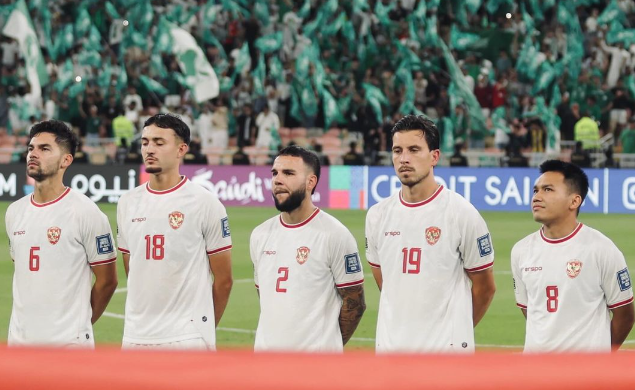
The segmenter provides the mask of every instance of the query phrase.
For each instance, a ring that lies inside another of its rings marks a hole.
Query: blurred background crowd
[[[463,153],[492,154],[508,165],[527,165],[533,154],[562,156],[590,165],[589,154],[602,153],[604,166],[620,164],[613,156],[635,154],[635,120],[633,116],[635,97],[635,2],[631,0],[295,0],[109,0],[34,0],[28,1],[0,0],[1,55],[0,106],[0,155],[4,162],[20,159],[31,124],[53,118],[68,122],[83,138],[83,151],[91,163],[139,162],[137,140],[146,118],[158,112],[177,112],[191,127],[194,139],[188,161],[215,164],[263,164],[280,147],[292,142],[315,149],[327,164],[389,164],[390,128],[405,114],[425,114],[438,124],[444,154],[458,162]],[[29,77],[29,53],[24,53],[9,21],[18,6],[27,10],[42,53],[38,86]]]

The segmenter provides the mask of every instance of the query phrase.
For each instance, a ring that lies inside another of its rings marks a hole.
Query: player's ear
[[[182,143],[179,145],[178,152],[178,157],[181,158],[188,152],[189,148],[189,147],[186,143]]]
[[[576,210],[580,207],[582,203],[582,199],[580,195],[578,194],[573,193],[571,197],[571,201],[570,206],[569,206],[571,210]]]
[[[438,149],[436,149],[431,151],[432,161],[432,166],[434,167],[438,164],[440,157],[440,150]]]
[[[306,184],[307,190],[309,193],[313,192],[313,190],[317,185],[318,180],[316,175],[314,174],[310,174],[307,176],[307,180]]]
[[[74,159],[73,156],[69,153],[63,155],[60,166],[61,169],[65,169],[69,167]]]

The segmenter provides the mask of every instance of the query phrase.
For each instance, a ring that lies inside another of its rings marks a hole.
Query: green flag
[[[461,32],[454,23],[451,28],[450,37],[452,48],[461,51],[465,50],[469,48],[473,48],[481,39],[480,35],[469,33]]]
[[[266,73],[264,55],[260,53],[257,66],[252,72],[253,88],[254,93],[258,96],[265,96],[264,84]]]
[[[112,68],[110,65],[109,61],[105,61],[101,67],[100,71],[97,77],[97,84],[102,91],[108,91],[111,82],[112,74]]]
[[[367,11],[369,8],[368,1],[366,0],[353,0],[353,2],[352,11],[353,15],[363,11]],[[420,2],[423,2],[425,7],[425,0],[421,0]],[[305,1],[308,2],[308,0]]]
[[[57,76],[57,80],[53,85],[55,89],[58,93],[62,93],[62,92],[73,80],[75,76],[74,73],[74,69],[72,60],[68,57],[63,66],[59,68]]]
[[[452,81],[456,85],[457,93],[467,107],[472,120],[472,133],[476,133],[487,134],[488,131],[485,118],[483,115],[481,107],[474,94],[468,87],[464,76],[457,63],[446,44],[441,40],[437,40],[442,50],[446,65]]]
[[[74,99],[79,94],[84,92],[86,87],[86,82],[83,78],[80,82],[73,82],[69,89],[69,98]]]
[[[167,70],[163,62],[161,55],[155,53],[150,56],[150,67],[151,73],[162,79],[167,78],[168,74]]]
[[[106,13],[113,19],[120,19],[121,17],[117,11],[117,10],[113,4],[109,1],[106,1],[105,6]]]
[[[275,80],[281,83],[284,79],[284,70],[283,66],[281,62],[277,56],[271,56],[268,63],[269,75]]]
[[[396,4],[392,2],[387,6],[383,5],[382,1],[377,1],[374,12],[378,19],[381,24],[385,27],[391,26],[393,22],[389,19],[389,12],[393,10],[396,6]]]
[[[203,102],[218,96],[219,92],[219,82],[216,74],[195,39],[186,31],[169,22],[169,30],[172,37],[172,54],[174,54],[184,75],[197,103]]]
[[[603,25],[608,24],[614,21],[624,22],[625,18],[625,14],[619,7],[617,0],[612,0],[610,3],[599,16],[597,19],[597,24]]]
[[[304,2],[297,14],[298,17],[304,19],[308,16],[311,10],[311,1],[309,0],[304,0]]]
[[[283,39],[283,35],[282,31],[278,31],[278,32],[263,36],[259,38],[255,41],[255,45],[261,52],[265,54],[277,51],[282,47]]]
[[[170,26],[165,17],[161,16],[155,34],[154,41],[153,52],[158,53],[170,52],[173,43],[172,36],[170,33]]]
[[[151,5],[149,0],[140,0],[137,4],[130,9],[126,15],[126,16],[130,23],[129,29],[133,29],[139,32],[143,35],[147,36],[151,28],[154,15],[154,11]]]
[[[87,38],[84,42],[83,47],[86,50],[92,50],[100,52],[103,47],[101,43],[101,36],[97,28],[93,25],[91,25],[89,34]]]
[[[168,90],[160,83],[155,80],[148,77],[144,75],[140,75],[139,77],[141,82],[147,90],[154,93],[158,95],[166,95],[168,94]]]
[[[323,100],[324,115],[325,121],[325,129],[330,128],[331,124],[336,123],[343,121],[343,118],[339,108],[338,103],[333,97],[327,90],[323,90],[322,96]]]
[[[365,98],[368,103],[375,114],[377,123],[380,124],[383,122],[382,105],[389,105],[388,100],[380,89],[373,85],[368,83],[362,83],[362,87],[365,92]]]
[[[236,75],[241,73],[244,68],[248,65],[251,59],[249,52],[249,46],[247,42],[244,42],[243,45],[239,51],[238,55],[235,61],[234,68],[234,73],[231,77],[235,79]]]
[[[267,1],[257,0],[254,6],[254,14],[256,18],[260,23],[264,27],[268,26],[270,22],[269,17],[269,11]]]
[[[81,38],[85,36],[89,31],[92,24],[89,14],[85,7],[82,7],[78,13],[77,18],[75,22],[75,37]]]
[[[303,111],[306,115],[310,117],[314,117],[317,113],[318,107],[318,102],[315,95],[313,88],[311,87],[311,83],[306,82],[300,96]]]
[[[48,76],[39,45],[36,33],[24,0],[19,0],[6,23],[3,30],[3,34],[12,38],[18,41],[22,55],[25,61],[27,79],[31,89],[31,93],[35,96],[41,96],[41,86],[48,84]]]
[[[97,68],[101,68],[102,60],[101,56],[98,52],[91,50],[82,50],[78,56],[78,61],[80,65],[84,65],[91,66]]]
[[[466,0],[465,3],[465,5],[470,13],[472,14],[476,14],[480,7],[482,3],[482,0]]]
[[[120,72],[117,84],[117,89],[121,92],[125,91],[128,86],[128,79],[127,74],[126,67],[124,63],[122,63],[121,66]]]
[[[551,83],[555,77],[555,73],[554,68],[548,61],[543,61],[540,67],[540,73],[539,71],[540,76],[535,80],[534,86],[532,90],[532,94],[536,94],[546,89]]]

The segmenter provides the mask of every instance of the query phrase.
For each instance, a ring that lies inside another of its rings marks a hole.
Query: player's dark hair
[[[154,125],[160,128],[171,129],[175,132],[176,136],[183,140],[184,143],[188,145],[190,144],[190,130],[188,126],[183,122],[179,116],[172,114],[168,113],[166,114],[157,114],[147,119],[144,124],[144,127],[147,127],[151,125]]]
[[[284,156],[301,157],[304,163],[311,168],[313,172],[317,176],[316,188],[320,178],[321,167],[320,162],[318,156],[314,153],[308,150],[296,145],[291,145],[284,148],[278,153],[277,157]],[[312,191],[312,195],[315,191],[315,187]]]
[[[580,195],[583,203],[587,195],[589,186],[588,177],[580,167],[574,164],[557,160],[547,160],[540,165],[540,170],[541,174],[548,172],[558,172],[563,174],[565,183],[569,188],[570,192],[575,193]],[[578,215],[580,210],[581,205],[577,211]]]
[[[435,124],[428,118],[422,115],[407,115],[398,121],[393,127],[391,131],[391,136],[394,136],[396,132],[409,131],[422,131],[425,139],[430,151],[439,149],[439,133]]]
[[[55,135],[55,142],[62,148],[74,157],[76,152],[79,141],[77,136],[64,122],[56,120],[50,120],[46,121],[43,121],[36,124],[31,128],[29,135],[29,143],[32,138],[41,133],[49,133]]]

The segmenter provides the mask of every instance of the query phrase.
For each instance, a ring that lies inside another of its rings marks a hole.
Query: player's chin
[[[162,168],[158,166],[146,166],[145,169],[146,173],[154,174],[162,172]]]

